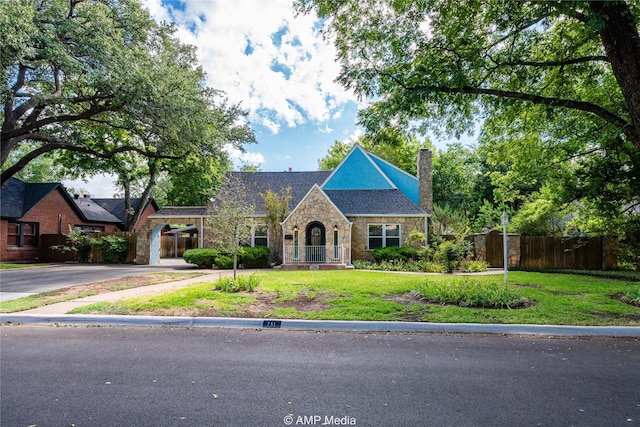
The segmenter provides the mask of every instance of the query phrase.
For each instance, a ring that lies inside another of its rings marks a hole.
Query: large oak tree
[[[334,38],[342,68],[337,80],[371,102],[362,112],[360,121],[370,132],[391,127],[423,131],[428,128],[453,134],[472,130],[479,122],[483,123],[481,139],[487,154],[500,162],[507,158],[519,164],[519,173],[533,170],[539,178],[541,168],[546,169],[544,179],[554,180],[554,191],[561,192],[563,201],[585,200],[614,215],[640,205],[640,36],[638,28],[640,3],[632,1],[412,0],[297,0],[297,9],[303,13],[316,12],[323,20],[325,31]]]
[[[179,42],[172,26],[156,23],[137,0],[16,0],[0,2],[0,57],[3,81],[0,93],[3,112],[0,137],[2,184],[39,156],[55,154],[55,158],[75,175],[108,172],[117,174],[126,196],[130,183],[143,176],[147,179],[141,194],[144,200],[149,197],[159,173],[180,167],[185,156],[225,158],[222,146],[229,143],[240,149],[243,144],[254,140],[252,131],[244,119],[245,113],[238,105],[229,103],[222,93],[206,86],[204,72],[197,62],[194,48]],[[137,212],[127,222],[134,223]]]

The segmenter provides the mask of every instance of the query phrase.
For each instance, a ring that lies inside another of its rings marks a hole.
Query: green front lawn
[[[25,268],[32,267],[39,267],[49,265],[47,264],[12,264],[0,263],[0,270],[9,269]]]
[[[349,271],[260,272],[255,275],[261,283],[256,292],[225,293],[214,289],[216,283],[208,282],[152,297],[129,299],[112,304],[104,303],[78,308],[74,313],[260,317],[273,318],[444,322],[591,325],[619,325],[640,326],[640,307],[621,301],[623,295],[638,295],[640,285],[636,282],[575,275],[522,272],[510,272],[509,277],[509,296],[517,295],[523,302],[522,308],[472,308],[434,302],[429,298],[421,298],[416,290],[429,288],[424,284],[428,283],[439,289],[468,279],[459,276],[388,273],[387,272]],[[483,286],[491,283],[500,284],[503,278],[502,274],[475,276],[472,281],[493,292],[503,286]]]

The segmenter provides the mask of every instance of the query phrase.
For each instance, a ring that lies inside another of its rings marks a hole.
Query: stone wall
[[[502,246],[503,234],[496,230],[492,230],[491,232],[471,235],[467,239],[471,241],[474,245],[475,259],[479,261],[485,261],[489,263],[491,267],[502,268],[504,264],[503,257],[504,251]],[[508,255],[508,267],[519,267],[521,258],[521,236],[517,234],[508,233]],[[488,239],[492,243],[487,244]]]
[[[384,217],[348,217],[353,222],[352,233],[352,259],[357,260],[374,261],[368,246],[368,228],[369,224],[401,224],[401,232],[402,244],[406,245],[405,240],[413,230],[417,230],[421,232],[425,232],[425,217],[402,217],[398,218]]]
[[[201,232],[200,227],[201,218],[193,217],[173,218],[157,218],[149,217],[142,227],[137,233],[136,252],[136,264],[150,264],[151,260],[151,250],[152,232],[157,226],[161,226],[169,224],[194,224],[198,227],[198,231]],[[206,231],[207,223],[206,219],[204,220],[205,234],[205,247],[207,235]]]
[[[298,228],[298,233],[299,245],[305,245],[306,239],[306,229],[307,225],[313,222],[319,222],[324,226],[326,234],[327,252],[327,259],[331,258],[331,251],[333,251],[333,232],[336,225],[338,226],[338,234],[339,238],[338,245],[344,245],[345,252],[348,256],[350,252],[350,223],[318,187],[314,187],[291,215],[287,218],[283,224],[284,234],[294,234],[294,226]],[[293,240],[287,240],[284,245],[293,245]],[[351,259],[346,259],[345,262],[350,263]]]

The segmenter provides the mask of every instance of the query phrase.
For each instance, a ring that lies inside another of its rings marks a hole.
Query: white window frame
[[[251,228],[251,247],[256,247],[256,239],[264,239],[266,244],[262,245],[258,245],[261,246],[268,247],[269,241],[269,233],[268,226],[265,224],[257,224]],[[260,229],[258,228],[264,228],[267,234],[263,235],[256,236],[256,229]]]
[[[371,248],[370,244],[372,236],[373,238],[381,239],[382,241],[380,248],[388,247],[387,240],[394,239],[398,239],[398,247],[402,245],[402,225],[398,223],[367,223],[367,244],[368,250],[373,250],[378,248]],[[371,226],[382,226],[382,236],[373,236],[370,233]],[[398,231],[398,236],[393,235],[387,236],[387,227],[397,227]]]

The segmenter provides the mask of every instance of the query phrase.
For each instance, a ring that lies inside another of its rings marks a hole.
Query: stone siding
[[[424,233],[425,217],[399,217],[395,218],[391,217],[348,217],[353,222],[352,233],[352,259],[356,260],[373,261],[368,245],[368,224],[401,224],[401,234],[402,244],[406,245],[405,241],[408,237],[411,231],[416,230]]]
[[[327,246],[327,259],[329,259],[333,250],[333,232],[336,225],[338,226],[338,234],[339,238],[338,245],[344,245],[345,251],[347,258],[350,251],[350,226],[349,222],[318,187],[314,187],[291,215],[287,218],[283,224],[283,231],[285,235],[294,233],[294,226],[298,227],[298,233],[299,245],[305,245],[306,239],[306,226],[313,222],[319,222],[324,226],[326,234],[325,238]],[[293,240],[287,240],[284,245],[293,245]],[[350,264],[350,259],[345,260],[345,262]]]

